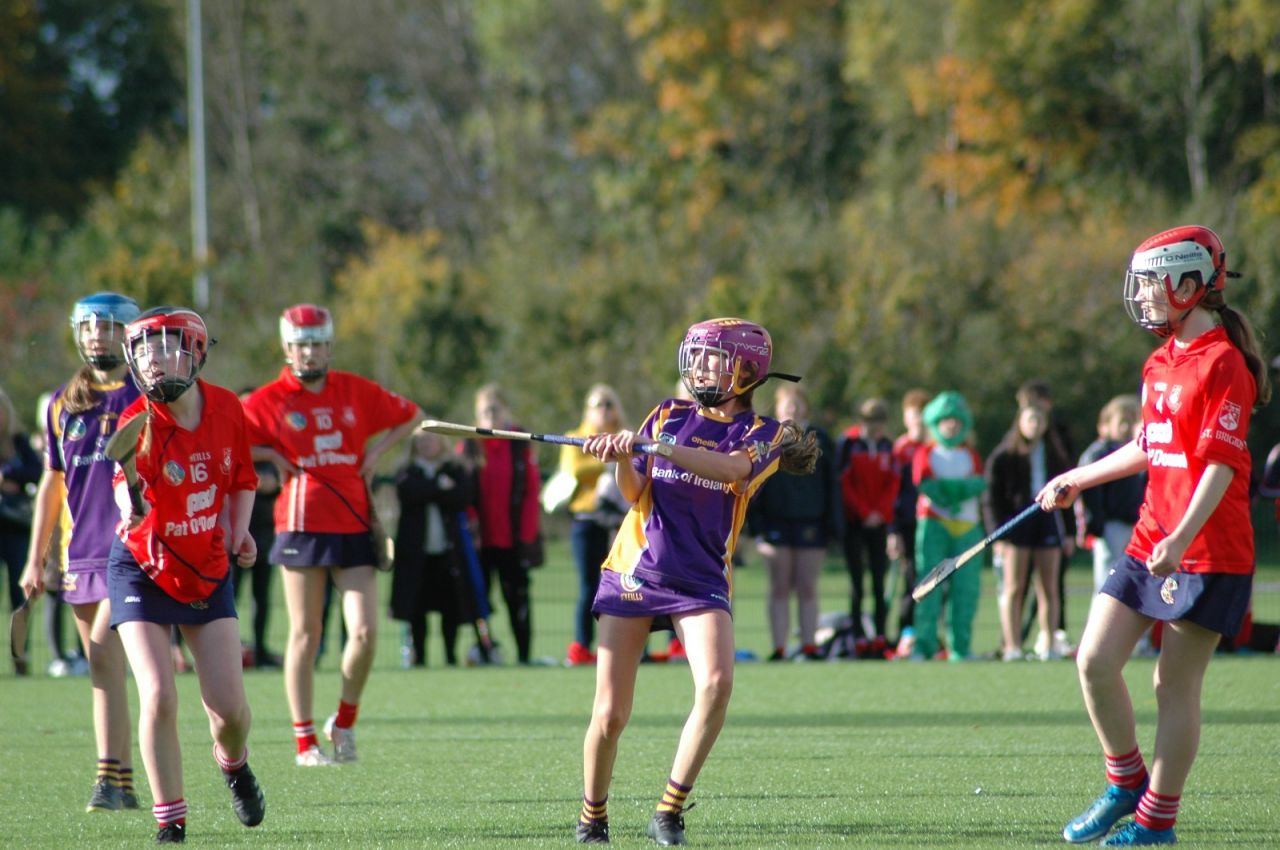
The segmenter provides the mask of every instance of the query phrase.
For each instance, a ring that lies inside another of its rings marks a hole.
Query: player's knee
[[[731,696],[733,685],[732,671],[714,671],[698,684],[696,691],[697,700],[711,710],[723,710],[727,708]]]
[[[593,723],[598,733],[607,740],[615,740],[619,738],[628,723],[630,711],[609,701],[602,702],[598,701],[593,710]]]
[[[359,623],[348,627],[348,641],[354,641],[358,647],[371,649],[374,645],[376,640],[376,627],[370,623]]]
[[[178,701],[176,687],[170,684],[160,686],[139,694],[140,709],[143,715],[155,721],[162,722],[176,720]]]

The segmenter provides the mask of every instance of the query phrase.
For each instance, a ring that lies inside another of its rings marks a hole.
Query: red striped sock
[[[1148,778],[1148,772],[1140,752],[1140,748],[1136,747],[1130,752],[1119,756],[1106,755],[1106,774],[1108,782],[1119,787],[1134,790],[1141,788]]]
[[[334,724],[336,727],[345,729],[350,728],[355,725],[358,709],[357,705],[340,700],[339,706]]]
[[[318,741],[312,719],[293,723],[297,752],[298,754],[304,753],[311,748],[318,746]]]
[[[171,802],[153,804],[153,814],[161,828],[174,824],[185,825],[185,818],[187,814],[187,805],[183,797]]]
[[[1181,796],[1171,796],[1159,794],[1148,788],[1144,793],[1139,802],[1136,815],[1136,820],[1139,824],[1152,830],[1166,830],[1172,828],[1176,821]]]
[[[238,759],[233,759],[227,758],[222,750],[216,742],[213,746],[213,754],[216,761],[224,773],[233,773],[241,768],[247,763],[248,751],[247,745]]]

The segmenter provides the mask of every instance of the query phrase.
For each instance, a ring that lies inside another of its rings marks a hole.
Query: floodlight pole
[[[193,300],[196,310],[205,310],[209,305],[208,250],[208,222],[205,157],[205,130],[204,117],[201,0],[187,0],[187,24],[189,147],[191,197],[191,222],[195,273],[193,281]]]

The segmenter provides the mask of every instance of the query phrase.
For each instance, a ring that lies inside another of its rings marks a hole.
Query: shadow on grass
[[[791,712],[781,713],[735,712],[731,706],[729,724],[739,728],[861,728],[872,727],[897,728],[980,727],[996,725],[1002,727],[1076,726],[1086,717],[1082,708],[1047,711],[1022,710],[952,711],[939,707],[924,710],[823,712],[807,713]],[[492,726],[497,730],[531,726],[584,728],[587,718],[583,716],[485,712],[484,717],[451,715],[434,716],[428,711],[425,716],[383,717],[371,722],[385,726],[408,725],[420,727],[424,724],[452,726]],[[1239,710],[1206,710],[1202,716],[1205,726],[1280,725],[1280,708]],[[687,713],[655,714],[638,712],[629,722],[630,727],[666,727],[672,724],[683,725]],[[1150,724],[1156,721],[1155,711],[1137,711],[1138,724]]]

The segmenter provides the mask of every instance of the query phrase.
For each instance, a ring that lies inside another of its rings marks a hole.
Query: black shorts
[[[765,527],[761,536],[764,541],[776,546],[796,548],[827,548],[827,539],[824,520],[780,520],[769,522]]]
[[[1149,573],[1145,564],[1127,554],[1115,563],[1100,592],[1113,597],[1138,613],[1162,621],[1184,620],[1231,638],[1239,631],[1250,602],[1253,575],[1176,572],[1163,579]]]
[[[141,568],[122,541],[115,539],[112,544],[107,570],[107,585],[111,608],[110,624],[113,629],[123,622],[139,621],[167,625],[201,625],[220,619],[237,617],[233,584],[228,573],[206,599],[191,603],[178,602],[163,591]]]
[[[368,532],[341,534],[298,532],[277,532],[269,557],[272,563],[290,567],[330,567],[345,568],[375,565],[376,561],[372,538]]]
[[[1003,540],[1012,545],[1028,548],[1060,548],[1063,542],[1058,518],[1055,512],[1039,511],[1017,525],[1006,534]]]

